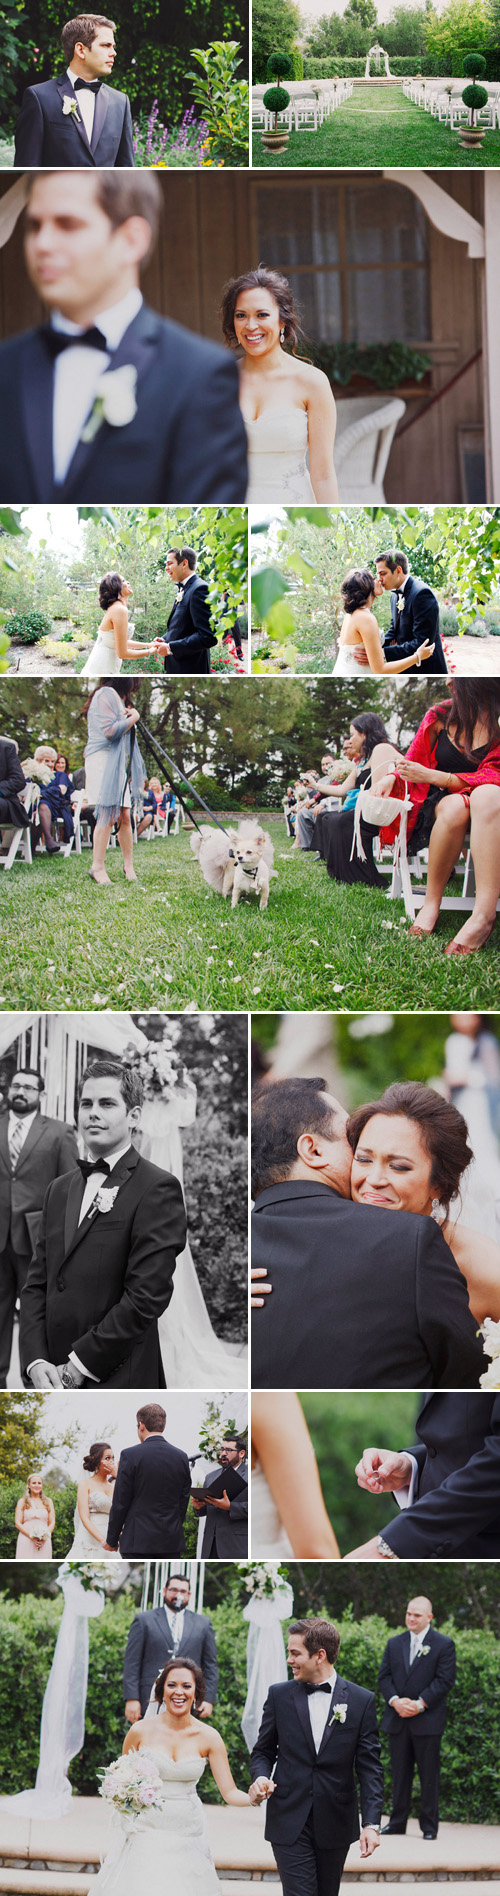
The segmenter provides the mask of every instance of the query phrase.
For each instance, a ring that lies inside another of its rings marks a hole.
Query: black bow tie
[[[310,1695],[321,1692],[331,1695],[331,1687],[329,1683],[325,1682],[317,1685],[310,1683],[306,1683],[306,1691],[308,1695]]]
[[[90,92],[96,95],[101,90],[102,81],[98,80],[91,82],[87,82],[81,78],[77,78],[74,82],[73,88],[76,93],[79,90],[84,90],[88,93]]]
[[[41,332],[50,356],[54,360],[68,348],[76,346],[87,346],[110,354],[105,337],[99,329],[95,326],[74,335],[58,331],[50,325],[43,325]]]
[[[105,1159],[98,1160],[94,1161],[80,1160],[78,1162],[84,1180],[86,1181],[95,1174],[99,1173],[105,1176],[109,1176],[111,1169],[109,1162]]]

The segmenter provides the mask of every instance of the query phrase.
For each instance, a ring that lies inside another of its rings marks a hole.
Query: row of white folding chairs
[[[279,124],[286,124],[289,130],[308,129],[315,130],[351,95],[353,88],[351,81],[343,81],[322,90],[318,93],[304,89],[303,85],[291,93],[290,102],[283,112],[278,113]],[[252,123],[255,129],[271,130],[274,125],[274,113],[267,111],[264,105],[262,96],[258,97],[258,91],[254,91],[252,106]],[[260,88],[261,92],[268,88]]]
[[[440,120],[449,123],[452,131],[457,124],[468,121],[469,111],[462,98],[465,80],[457,81],[450,92],[442,82],[417,82],[406,79],[403,83],[403,90],[408,98]],[[500,125],[500,86],[491,83],[485,87],[489,94],[488,102],[476,115],[476,122],[490,129],[494,129]]]

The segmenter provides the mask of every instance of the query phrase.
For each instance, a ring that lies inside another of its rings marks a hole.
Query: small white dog
[[[202,834],[197,832],[190,838],[191,848],[198,860],[205,882],[226,898],[232,891],[232,907],[236,907],[241,894],[259,894],[261,910],[267,907],[270,878],[277,873],[273,870],[274,848],[269,835],[253,818],[242,820],[237,830],[230,828],[226,835],[204,824]]]

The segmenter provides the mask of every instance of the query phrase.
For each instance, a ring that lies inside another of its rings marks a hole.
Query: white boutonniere
[[[62,110],[64,116],[72,115],[79,118],[78,103],[76,99],[65,96],[62,101]]]
[[[182,586],[179,586],[177,590],[175,599],[175,603],[179,603],[183,601],[184,595],[184,591]]]
[[[397,600],[397,610],[398,614],[402,613],[404,609],[405,603],[404,594],[399,594]]]
[[[119,1186],[113,1187],[101,1187],[96,1195],[91,1209],[104,1214],[108,1213],[113,1207],[116,1198],[118,1194]]]
[[[424,1656],[428,1655],[431,1649],[429,1645],[423,1645],[420,1649],[418,1656]]]
[[[85,443],[91,443],[105,420],[110,426],[118,428],[128,425],[134,418],[137,411],[136,394],[137,371],[134,366],[127,364],[116,370],[107,370],[100,376],[91,413],[82,431],[81,440]]]
[[[334,1722],[345,1723],[347,1715],[347,1703],[341,1703],[336,1705],[335,1704],[329,1723],[330,1728]]]

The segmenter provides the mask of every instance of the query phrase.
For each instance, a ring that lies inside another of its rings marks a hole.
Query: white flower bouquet
[[[287,1578],[287,1569],[274,1562],[264,1561],[253,1563],[245,1562],[237,1562],[238,1567],[242,1574],[243,1583],[247,1592],[251,1593],[254,1599],[271,1599],[279,1592]]]
[[[491,1360],[488,1368],[480,1377],[480,1384],[482,1389],[491,1390],[500,1390],[500,1322],[496,1322],[487,1317],[480,1327],[480,1334],[482,1335],[485,1353]]]
[[[74,1575],[80,1582],[85,1591],[98,1591],[102,1592],[105,1586],[107,1577],[107,1569],[105,1563],[86,1562],[74,1561],[68,1559],[59,1567],[57,1579],[59,1583],[69,1576]]]
[[[99,1794],[109,1803],[120,1818],[124,1827],[133,1829],[139,1818],[148,1810],[162,1810],[164,1801],[164,1795],[161,1777],[158,1768],[150,1757],[142,1759],[137,1751],[111,1762],[99,1775],[100,1779]]]
[[[47,1525],[39,1518],[33,1518],[24,1521],[22,1530],[24,1535],[34,1542],[42,1543],[50,1539],[50,1531]]]

